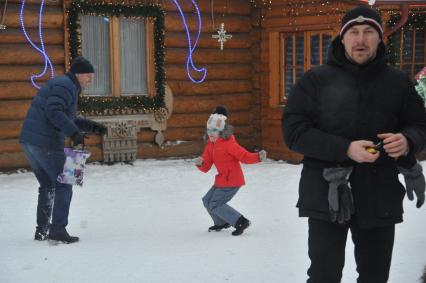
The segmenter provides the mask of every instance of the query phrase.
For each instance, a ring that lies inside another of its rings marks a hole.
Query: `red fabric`
[[[259,155],[258,153],[252,153],[247,151],[244,147],[240,146],[233,135],[229,139],[225,140],[219,137],[216,142],[209,141],[204,150],[202,155],[203,163],[201,166],[197,166],[201,172],[208,172],[214,163],[218,173],[215,178],[215,187],[239,187],[245,184],[244,177],[240,162],[247,164],[252,164],[260,162]]]

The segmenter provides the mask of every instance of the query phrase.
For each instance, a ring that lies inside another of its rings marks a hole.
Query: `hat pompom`
[[[220,114],[225,116],[226,118],[228,115],[228,111],[226,107],[222,106],[216,106],[212,113],[213,114]]]

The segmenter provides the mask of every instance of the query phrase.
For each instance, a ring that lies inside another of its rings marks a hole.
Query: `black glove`
[[[79,132],[75,132],[77,133],[74,133],[71,137],[73,144],[73,146],[82,145],[84,145],[84,139],[88,137],[87,136],[86,134]]]
[[[414,200],[413,190],[416,195],[417,199],[416,207],[419,208],[424,204],[425,200],[425,189],[426,187],[425,178],[422,172],[422,167],[418,162],[412,167],[408,169],[404,167],[398,166],[399,172],[404,176],[406,187],[407,196],[410,201]]]
[[[352,167],[341,167],[337,168],[323,168],[323,176],[329,183],[328,198],[330,214],[330,218],[332,222],[337,222],[340,224],[350,221],[351,215],[355,212],[352,194],[348,182],[349,176],[352,171]]]
[[[93,125],[92,123],[92,131],[93,133],[101,135],[105,135],[107,132],[107,127],[100,123],[93,121],[92,120]]]

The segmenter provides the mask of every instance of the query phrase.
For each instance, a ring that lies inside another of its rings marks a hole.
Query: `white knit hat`
[[[227,118],[227,117],[221,114],[211,114],[207,122],[207,129],[217,129],[221,131],[223,130],[225,126],[225,122]]]

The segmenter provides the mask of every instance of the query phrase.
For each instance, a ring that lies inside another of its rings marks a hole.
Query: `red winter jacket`
[[[215,178],[215,187],[239,187],[245,184],[244,177],[240,162],[247,164],[252,164],[260,162],[259,155],[258,153],[252,153],[247,151],[246,149],[239,145],[234,136],[233,135],[228,139],[219,138],[214,142],[209,141],[206,146],[202,155],[203,160],[203,164],[197,168],[203,172],[208,172],[214,163],[218,173]]]

